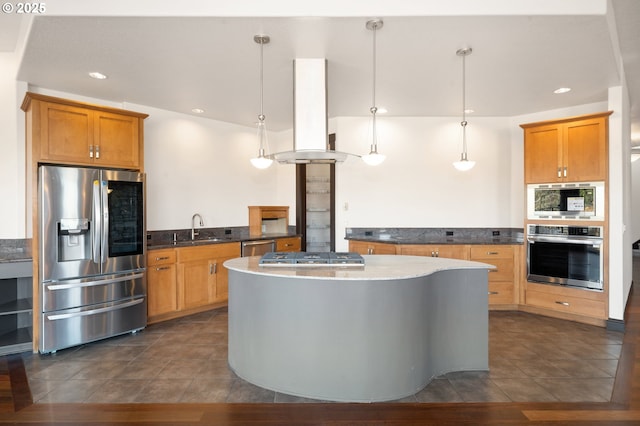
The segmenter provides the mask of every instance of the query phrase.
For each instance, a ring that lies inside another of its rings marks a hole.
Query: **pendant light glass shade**
[[[453,166],[460,171],[467,171],[471,169],[476,165],[475,161],[468,160],[467,153],[466,128],[467,124],[466,117],[466,99],[465,58],[472,53],[472,49],[469,47],[457,50],[456,54],[462,57],[462,122],[461,120],[462,134],[463,150],[459,161],[453,162]]]
[[[376,86],[376,31],[383,27],[383,21],[380,19],[374,19],[367,21],[366,28],[373,31],[373,79],[372,102],[372,106],[370,109],[372,116],[372,141],[369,154],[362,156],[363,161],[367,164],[375,166],[381,164],[387,157],[378,153],[377,144],[377,139],[376,116],[377,112],[375,92]]]
[[[258,116],[258,120],[257,135],[259,143],[259,150],[258,157],[252,158],[250,161],[253,166],[259,169],[266,169],[273,163],[273,159],[266,155],[266,149],[268,149],[268,141],[265,120],[265,116],[263,113],[263,50],[264,44],[269,43],[271,37],[264,35],[254,35],[254,41],[260,45],[260,113]]]

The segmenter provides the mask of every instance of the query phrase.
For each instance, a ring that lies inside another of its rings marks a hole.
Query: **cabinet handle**
[[[567,167],[565,166],[563,171],[564,177],[567,177]]]
[[[167,256],[163,256],[165,257],[156,257],[155,260],[158,261],[163,260],[167,260],[170,258]]]
[[[166,266],[164,267],[158,267],[154,268],[156,269],[156,271],[168,270],[172,268],[170,266]]]
[[[94,149],[93,145],[89,145],[89,158],[93,158],[94,156]]]
[[[570,306],[569,302],[560,301],[557,301],[554,303],[565,306]]]
[[[95,158],[98,159],[100,158],[100,150],[99,145],[96,145],[95,148]]]
[[[368,248],[367,250],[367,254],[369,254],[369,255],[373,254],[373,248]]]
[[[488,295],[496,295],[500,293],[496,291],[495,291],[490,291],[489,290]]]
[[[557,176],[558,178],[562,177],[561,174],[561,167],[558,167],[557,170]]]
[[[432,251],[431,254],[432,257],[439,257],[439,252],[437,251]]]
[[[487,252],[487,255],[497,255],[500,253],[498,252]]]
[[[285,247],[290,247],[294,245],[291,243],[287,243],[286,242]]]
[[[497,273],[498,271],[498,269],[490,269],[489,272],[492,273]]]
[[[217,273],[217,263],[214,263],[209,265],[210,267],[210,274],[212,275]]]

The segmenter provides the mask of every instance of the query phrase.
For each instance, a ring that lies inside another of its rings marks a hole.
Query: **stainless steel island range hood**
[[[327,61],[323,58],[294,59],[294,150],[277,153],[270,156],[280,163],[291,164],[331,164],[344,161],[350,156],[360,157],[356,155],[328,149],[327,81]]]

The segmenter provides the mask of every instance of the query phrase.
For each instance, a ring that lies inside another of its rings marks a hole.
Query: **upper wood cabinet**
[[[129,111],[99,106],[32,93],[27,93],[21,108],[26,112],[27,132],[27,149],[34,163],[41,162],[143,170],[143,121],[148,115]]]
[[[560,120],[526,124],[520,125],[524,130],[525,183],[581,182],[586,181],[605,181],[607,176],[608,116],[613,112],[606,112],[598,114],[567,118]]]
[[[289,206],[249,206],[249,232],[251,236],[259,236],[271,234],[287,234],[289,211]]]

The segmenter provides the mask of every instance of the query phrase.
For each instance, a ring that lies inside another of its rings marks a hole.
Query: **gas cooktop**
[[[364,265],[364,259],[360,254],[353,252],[270,252],[263,255],[259,262],[259,266],[302,266],[306,265],[321,266],[360,266]]]

